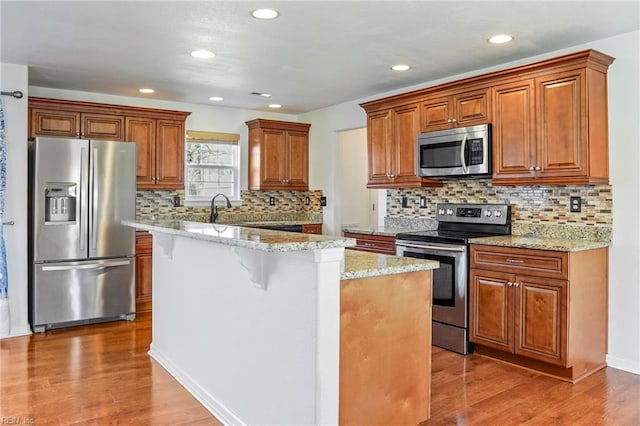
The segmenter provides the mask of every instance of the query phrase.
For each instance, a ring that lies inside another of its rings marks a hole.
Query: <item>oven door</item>
[[[396,256],[434,260],[440,262],[440,268],[433,270],[433,306],[432,311],[433,321],[451,325],[466,329],[468,323],[467,312],[467,246],[436,243],[427,243],[398,240],[396,244]]]

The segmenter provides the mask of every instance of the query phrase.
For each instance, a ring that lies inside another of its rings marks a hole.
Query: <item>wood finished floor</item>
[[[16,419],[24,423],[25,418],[37,425],[215,425],[221,424],[167,373],[147,355],[151,334],[150,314],[141,314],[133,323],[123,321],[51,331],[47,333],[0,340],[0,424]],[[422,425],[640,425],[640,376],[609,368],[603,370],[574,385],[514,367],[476,355],[465,357],[434,347],[432,373],[432,418]]]

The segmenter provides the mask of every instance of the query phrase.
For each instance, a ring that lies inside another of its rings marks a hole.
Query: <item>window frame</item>
[[[237,205],[241,203],[240,185],[241,175],[241,157],[242,153],[239,141],[239,135],[223,133],[205,132],[187,131],[187,137],[185,141],[184,154],[184,180],[185,184],[184,195],[184,206],[191,206],[195,207],[200,206],[210,206],[211,201],[211,197],[198,195],[196,196],[189,194],[189,171],[195,169],[208,170],[234,170],[234,175],[233,190],[235,197],[228,197],[232,204]],[[188,153],[189,145],[193,143],[216,145],[231,145],[235,147],[234,166],[226,165],[196,164],[188,162],[189,157]],[[216,204],[224,205],[226,202],[223,197],[219,197]]]

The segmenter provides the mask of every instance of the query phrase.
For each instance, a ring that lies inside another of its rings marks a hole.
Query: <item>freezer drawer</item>
[[[47,329],[117,319],[133,319],[135,310],[135,288],[134,281],[135,273],[134,258],[120,258],[82,261],[78,262],[33,263],[33,282],[30,295],[31,301],[30,319],[33,330],[39,332]]]

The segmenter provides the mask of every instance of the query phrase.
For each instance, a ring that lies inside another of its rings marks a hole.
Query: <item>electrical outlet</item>
[[[581,212],[581,197],[577,196],[574,196],[570,197],[570,212]]]
[[[275,206],[276,202],[275,201],[275,197],[271,196],[269,198],[269,205],[271,206]]]
[[[176,207],[180,207],[180,197],[179,195],[175,195],[174,197],[173,195],[173,206]]]
[[[421,196],[420,199],[419,208],[427,208],[427,200],[425,196]]]
[[[310,198],[308,195],[305,199],[305,205],[308,206],[310,205]]]
[[[401,200],[401,204],[403,208],[409,207],[408,206],[408,200],[406,196],[403,196]]]
[[[321,198],[320,196],[320,205],[324,207],[325,206],[327,205],[327,200],[326,196],[322,196]]]

